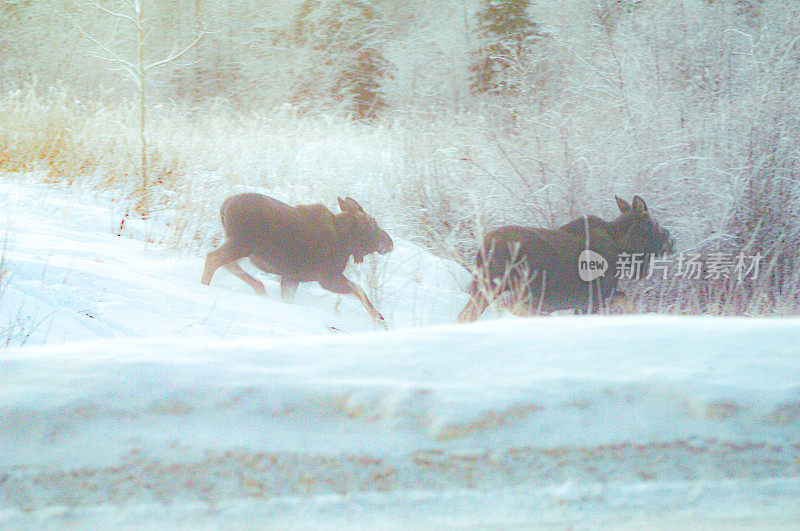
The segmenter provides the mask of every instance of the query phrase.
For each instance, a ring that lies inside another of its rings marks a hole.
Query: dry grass
[[[375,123],[363,124],[326,112],[299,114],[290,106],[249,113],[223,101],[205,100],[199,108],[185,109],[179,104],[152,104],[148,126],[149,189],[139,189],[136,118],[130,98],[116,91],[98,92],[87,102],[77,88],[31,84],[0,96],[0,170],[19,172],[42,170],[48,182],[122,191],[125,212],[156,218],[163,228],[153,239],[193,253],[209,249],[219,235],[218,204],[230,192],[255,187],[291,203],[322,202],[334,208],[336,195],[352,195],[393,232],[470,268],[481,234],[506,222],[553,228],[587,213],[611,219],[617,212],[612,196],[643,195],[656,219],[675,236],[678,250],[703,252],[757,250],[776,266],[762,281],[744,286],[721,283],[637,282],[628,288],[639,311],[765,315],[798,312],[797,252],[800,245],[800,76],[798,72],[800,14],[781,2],[764,2],[744,17],[731,2],[633,3],[623,11],[593,2],[577,1],[561,5],[538,3],[535,14],[549,27],[530,63],[514,67],[527,91],[499,98],[477,97],[448,107],[435,97],[457,87],[439,87],[432,100],[389,113]],[[442,85],[458,83],[465,75],[437,65]],[[396,92],[411,76],[397,78]],[[410,102],[412,98],[395,96],[395,101]],[[264,101],[275,101],[276,94],[267,94]]]
[[[62,88],[39,91],[29,88],[0,97],[3,125],[0,129],[0,168],[14,173],[38,169],[48,182],[122,191],[131,216],[146,195],[149,215],[162,222],[162,230],[149,238],[193,254],[212,248],[219,237],[218,206],[226,194],[252,186],[292,203],[323,202],[332,207],[337,195],[354,195],[397,234],[423,244],[434,252],[471,268],[477,243],[488,229],[504,223],[551,226],[568,221],[573,212],[589,211],[611,220],[617,213],[612,194],[618,189],[632,189],[634,179],[617,178],[615,187],[587,175],[579,190],[540,169],[570,162],[561,154],[545,163],[522,148],[522,134],[499,136],[494,129],[463,116],[444,122],[395,121],[391,126],[354,124],[343,120],[301,117],[286,112],[246,119],[225,115],[187,120],[176,110],[163,109],[151,125],[151,187],[141,191],[136,166],[137,139],[127,108],[110,109],[81,103]],[[778,288],[775,279],[745,286],[715,282],[637,282],[626,288],[635,310],[687,314],[765,315],[797,313],[800,282],[781,276]],[[714,250],[725,242],[733,253],[733,231],[723,232],[734,208],[742,208],[735,195],[720,197],[718,179],[684,178],[671,184],[695,190],[682,201],[678,195],[657,193],[658,183],[641,177],[636,179],[657,219],[677,236],[679,249]],[[696,199],[713,196],[718,208],[697,210]],[[381,298],[376,282],[368,282],[374,298]],[[526,171],[538,166],[539,176],[531,179]],[[796,276],[797,267],[785,269]]]

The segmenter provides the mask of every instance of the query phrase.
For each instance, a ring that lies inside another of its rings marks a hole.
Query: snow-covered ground
[[[800,520],[800,319],[744,319],[625,316],[516,318],[491,314],[472,326],[451,324],[465,299],[466,272],[404,242],[359,279],[391,325],[389,333],[377,330],[359,303],[303,284],[293,305],[280,302],[277,282],[267,281],[268,297],[255,296],[244,283],[220,270],[210,287],[201,285],[202,255],[187,257],[146,240],[152,226],[132,224],[118,237],[119,213],[100,201],[36,186],[1,182],[0,187],[4,274],[0,288],[0,336],[9,347],[0,351],[0,527],[255,527],[500,526],[519,525],[664,527],[669,526],[797,526]]]

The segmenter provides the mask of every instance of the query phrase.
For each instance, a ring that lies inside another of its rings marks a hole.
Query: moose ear
[[[339,230],[342,234],[351,234],[355,230],[358,223],[357,217],[348,211],[343,209],[342,213],[335,215],[337,221],[337,225]]]
[[[640,196],[637,195],[633,197],[632,202],[633,209],[638,213],[647,213],[647,207],[644,201]]]
[[[628,202],[617,196],[615,196],[616,201],[621,212],[625,213],[631,210],[631,206]]]
[[[364,211],[360,204],[355,200],[351,197],[347,197],[347,198],[343,200],[340,198],[338,198],[340,207],[342,211],[346,211],[356,213],[360,212],[363,213]]]

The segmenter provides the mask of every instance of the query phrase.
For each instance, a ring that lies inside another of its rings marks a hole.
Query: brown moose
[[[511,225],[501,227],[487,234],[478,253],[476,271],[469,289],[470,299],[458,316],[458,321],[475,321],[495,298],[504,292],[511,292],[516,304],[525,306],[527,310],[547,312],[570,309],[584,313],[596,312],[616,288],[618,259],[624,253],[646,257],[656,253],[670,253],[674,251],[674,242],[668,231],[662,228],[651,218],[644,201],[635,195],[631,204],[616,196],[621,215],[611,223],[594,216],[581,217],[555,230]],[[608,269],[595,280],[587,281],[581,278],[579,259],[586,248],[603,258]]]
[[[369,300],[363,290],[344,276],[343,272],[351,255],[357,263],[363,262],[363,257],[373,252],[385,254],[392,250],[393,242],[389,235],[378,226],[374,218],[365,213],[360,204],[350,197],[338,200],[342,213],[334,214],[321,204],[291,206],[262,194],[242,193],[230,197],[223,202],[220,212],[226,239],[222,246],[208,254],[201,282],[208,285],[220,265],[247,283],[259,294],[265,294],[265,286],[238,266],[237,260],[248,257],[255,266],[268,273],[280,276],[281,295],[284,300],[292,300],[299,283],[317,281],[322,288],[333,292],[356,295],[374,320],[385,327],[385,321]]]

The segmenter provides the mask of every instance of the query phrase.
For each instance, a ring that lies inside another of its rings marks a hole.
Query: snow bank
[[[562,498],[566,507],[597,505],[592,513],[599,521],[636,500],[649,512],[665,506],[665,496],[689,515],[704,516],[698,507],[718,488],[732,501],[772,500],[761,508],[773,516],[800,518],[797,507],[785,513],[790,498],[800,492],[800,362],[792,345],[800,339],[797,320],[560,317],[544,319],[491,321],[473,326],[448,326],[390,332],[286,338],[98,340],[93,342],[8,350],[0,363],[4,381],[0,404],[0,462],[9,464],[0,493],[8,522],[29,522],[30,515],[61,523],[77,516],[90,522],[111,510],[113,519],[182,518],[191,513],[253,511],[277,517],[288,502],[304,522],[312,505],[320,511],[313,518],[369,505],[372,494],[379,509],[368,521],[412,504],[408,497],[444,504],[433,523],[466,523],[458,505],[511,503],[503,509],[521,520],[500,520],[497,511],[485,523],[541,521],[541,504]],[[430,524],[432,515],[410,511]]]
[[[39,325],[26,328],[25,344],[0,351],[0,526],[109,527],[166,524],[172,527],[427,525],[681,525],[798,524],[800,514],[800,320],[621,316],[486,319],[470,326],[449,324],[464,301],[465,272],[402,241],[387,261],[370,264],[379,305],[394,330],[377,332],[359,303],[305,286],[294,305],[279,302],[276,282],[266,285],[273,297],[256,297],[238,280],[220,272],[210,287],[199,285],[202,257],[178,258],[156,245],[115,235],[116,218],[106,207],[3,183],[8,231],[0,319]]]

